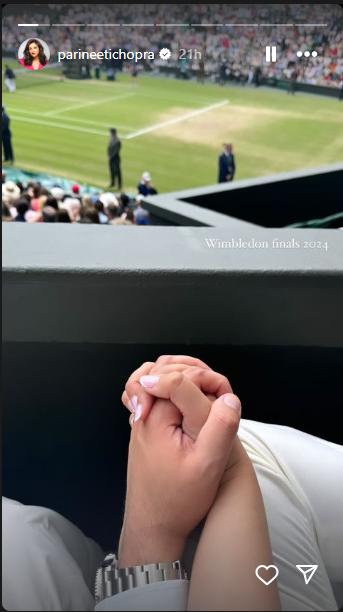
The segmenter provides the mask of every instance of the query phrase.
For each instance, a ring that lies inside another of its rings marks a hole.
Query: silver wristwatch
[[[95,599],[97,604],[104,599],[127,590],[153,583],[170,580],[184,579],[188,579],[186,571],[182,567],[180,561],[161,563],[157,563],[127,567],[123,568],[118,568],[118,561],[115,554],[111,553],[106,556],[101,566],[97,571],[95,583]]]

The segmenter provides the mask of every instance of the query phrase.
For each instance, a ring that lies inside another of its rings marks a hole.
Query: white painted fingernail
[[[138,399],[137,395],[135,395],[129,400],[129,404],[130,410],[134,413],[135,413],[137,408]]]
[[[142,405],[140,404],[139,403],[136,407],[135,412],[135,416],[134,420],[135,422],[139,420],[142,414]]]
[[[149,389],[150,388],[151,388],[159,381],[160,377],[155,375],[147,375],[140,377],[140,384],[144,387]]]

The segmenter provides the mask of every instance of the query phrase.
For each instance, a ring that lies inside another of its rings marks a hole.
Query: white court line
[[[229,102],[229,100],[225,100],[211,105],[174,118],[163,122],[152,125],[137,131],[133,132],[125,137],[127,139],[131,139],[139,136],[168,126],[174,124],[190,119],[194,117],[224,106]]]
[[[98,104],[102,102],[101,98],[100,100],[86,102],[72,105],[67,107],[63,107],[56,110],[53,110],[42,113],[42,115],[47,117],[52,116],[58,115],[58,114],[72,110],[78,109]]]
[[[43,127],[56,127],[60,129],[63,129],[77,132],[94,134],[95,135],[108,136],[108,131],[102,131],[89,128],[85,128],[81,127],[68,125],[61,123],[50,122],[45,121],[43,122],[38,119],[29,118],[29,117],[16,116],[12,116],[12,119],[16,121],[20,121],[24,123],[30,123],[42,126]]]
[[[132,92],[128,93],[106,98],[99,98],[98,100],[94,100],[75,105],[72,105],[68,107],[63,107],[56,110],[48,111],[42,114],[48,117],[58,115],[62,113],[87,107],[95,105],[102,104],[112,101],[116,101],[130,97],[136,95]]]
[[[109,122],[101,122],[85,119],[81,119],[73,117],[68,117],[64,116],[63,119],[64,122],[79,123],[87,125],[93,125],[100,128],[103,127],[109,129]],[[8,111],[15,114],[20,113],[25,115],[29,117],[38,117],[42,118],[42,113],[40,112],[32,111],[24,109],[20,109],[8,106],[7,107]],[[135,129],[133,126],[125,125],[116,123],[116,127],[121,131],[129,132]]]

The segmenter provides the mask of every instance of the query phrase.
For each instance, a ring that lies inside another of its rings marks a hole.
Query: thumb
[[[200,452],[210,456],[213,460],[225,463],[229,455],[233,443],[238,430],[241,414],[241,403],[238,397],[230,392],[219,397],[212,405],[209,415],[198,436],[196,443],[195,443]]]

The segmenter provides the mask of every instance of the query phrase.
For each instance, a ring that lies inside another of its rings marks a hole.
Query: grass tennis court
[[[230,141],[234,143],[237,167],[236,179],[259,176],[295,169],[314,167],[343,160],[343,104],[336,99],[300,94],[292,96],[283,91],[242,87],[223,87],[213,84],[204,84],[161,77],[141,76],[135,79],[127,75],[120,75],[116,82],[89,80],[61,80],[58,76],[45,78],[40,74],[42,84],[32,83],[36,76],[31,74],[31,80],[13,94],[4,93],[4,104],[10,117],[17,166],[25,170],[45,172],[88,183],[103,188],[109,184],[106,151],[109,127],[117,127],[122,143],[122,166],[125,190],[134,190],[141,173],[146,170],[151,172],[154,183],[159,191],[170,191],[215,183],[217,179],[217,158],[223,142]]]

